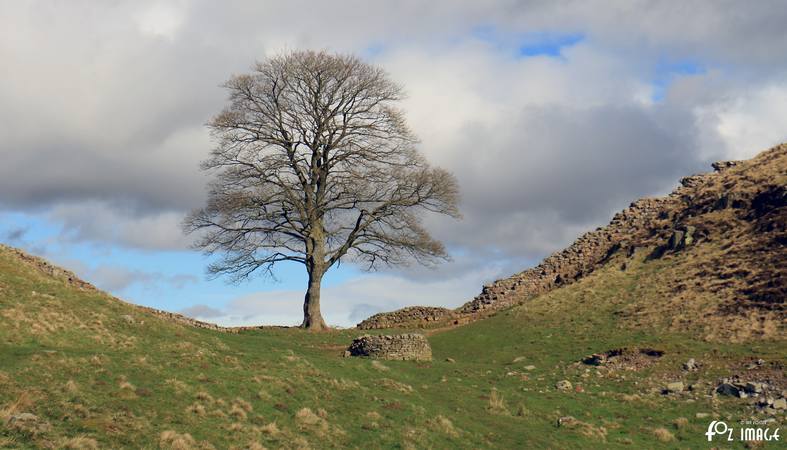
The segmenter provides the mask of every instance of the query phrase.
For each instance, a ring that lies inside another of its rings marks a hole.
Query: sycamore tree
[[[185,232],[197,234],[197,248],[222,257],[208,268],[209,274],[228,276],[237,283],[256,273],[271,273],[277,263],[288,261],[303,264],[308,275],[302,327],[316,331],[327,328],[320,311],[320,284],[327,270],[345,260],[372,271],[383,265],[400,265],[413,261],[429,265],[447,257],[444,246],[429,235],[421,221],[422,214],[431,212],[457,217],[458,187],[454,175],[442,169],[431,167],[416,148],[417,141],[397,104],[403,97],[402,87],[391,80],[385,71],[353,56],[310,51],[294,51],[259,61],[250,73],[232,76],[225,85],[229,92],[228,106],[208,123],[217,146],[201,167],[213,174],[206,206],[189,214],[184,223]]]

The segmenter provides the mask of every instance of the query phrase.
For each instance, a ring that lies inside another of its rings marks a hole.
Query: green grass
[[[713,417],[735,422],[756,414],[744,401],[707,396],[712,384],[752,357],[785,363],[785,341],[712,345],[689,333],[667,332],[660,326],[629,325],[620,313],[638,302],[658,301],[650,282],[668,267],[669,261],[637,262],[624,272],[611,266],[581,281],[474,324],[429,335],[435,361],[427,363],[341,358],[342,351],[361,330],[348,330],[317,334],[290,329],[254,330],[235,335],[187,327],[154,317],[96,292],[82,291],[42,274],[0,250],[0,419],[26,411],[39,417],[39,427],[0,425],[0,447],[101,448],[452,448],[709,448],[703,432]],[[639,371],[606,372],[577,363],[583,356],[624,346],[657,348],[667,353],[654,364]],[[665,397],[657,392],[667,381],[701,382],[699,392]],[[692,356],[703,364],[702,371],[684,374],[680,364]],[[559,392],[553,386],[564,378],[585,392]],[[559,417],[572,416],[581,422],[573,426],[556,426]],[[667,429],[673,440],[660,441],[653,430]],[[709,413],[712,417],[696,419],[696,413]],[[677,418],[687,418],[686,424],[674,425]],[[82,443],[68,440],[82,435]]]

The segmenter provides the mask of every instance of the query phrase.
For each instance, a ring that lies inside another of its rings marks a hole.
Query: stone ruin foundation
[[[414,334],[384,335],[364,335],[356,338],[345,352],[345,356],[364,356],[377,359],[396,360],[409,360],[428,361],[432,359],[431,347],[424,335]]]

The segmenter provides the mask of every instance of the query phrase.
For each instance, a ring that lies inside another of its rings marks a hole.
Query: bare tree
[[[305,265],[309,280],[304,302],[302,327],[317,330],[327,328],[320,311],[320,283],[327,270],[342,261],[353,261],[372,271],[380,265],[399,265],[414,260],[426,265],[448,257],[442,244],[431,237],[421,224],[420,212],[435,212],[457,217],[458,188],[454,176],[445,170],[430,167],[415,147],[417,140],[407,126],[402,112],[395,105],[403,96],[401,87],[390,80],[385,71],[353,56],[298,50],[258,62],[251,74],[235,75],[224,85],[230,92],[229,105],[208,124],[218,144],[202,167],[215,173],[206,207],[191,213],[184,222],[185,232],[199,231],[197,246],[208,254],[223,253],[223,260],[209,266],[209,274],[230,276],[233,281],[243,280],[259,270],[270,274],[274,264],[289,260]]]

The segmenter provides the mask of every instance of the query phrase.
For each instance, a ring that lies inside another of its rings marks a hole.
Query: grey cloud
[[[69,2],[68,7],[45,2],[3,2],[0,6],[0,55],[5,69],[0,90],[0,158],[0,209],[44,212],[64,229],[63,240],[109,242],[144,249],[183,249],[189,245],[177,226],[186,211],[203,203],[205,178],[196,168],[212,146],[202,124],[223,106],[225,93],[217,86],[231,74],[246,70],[255,59],[282,48],[310,47],[362,53],[376,46],[384,50],[372,56],[409,89],[412,127],[421,135],[428,158],[458,174],[464,196],[464,221],[458,224],[429,218],[434,233],[468,256],[433,273],[404,269],[396,273],[422,280],[425,273],[457,278],[471,270],[473,256],[496,260],[494,271],[505,270],[554,250],[638,196],[666,192],[682,174],[698,170],[717,155],[733,153],[732,147],[760,145],[757,135],[778,140],[786,115],[772,105],[780,98],[750,86],[787,87],[787,66],[779,55],[787,54],[787,10],[775,2],[695,2],[681,6],[641,1],[599,6],[593,2],[509,1],[495,2],[441,0],[432,2],[210,2]],[[537,58],[515,61],[500,45],[515,49],[525,37],[540,33],[583,34],[584,42],[565,51],[562,59]],[[661,105],[647,104],[647,87],[658,64],[684,61],[707,65],[711,73],[696,77],[679,77]],[[499,42],[486,42],[473,36],[480,26],[495,30]],[[128,286],[128,276],[106,274],[108,285]],[[744,104],[744,118],[730,112]]]
[[[190,317],[208,319],[221,317],[227,314],[223,311],[206,305],[198,304],[179,311],[180,313]]]
[[[25,235],[28,231],[28,227],[17,227],[9,230],[4,234],[4,240],[12,244],[18,243],[22,241]]]
[[[156,285],[165,284],[178,288],[182,288],[185,284],[199,282],[197,277],[187,274],[165,275],[160,273],[129,269],[124,267],[116,266],[103,265],[93,269],[84,268],[78,271],[81,276],[94,283],[100,288],[108,291],[115,292],[123,291],[133,285],[138,284],[148,289],[154,288]]]

